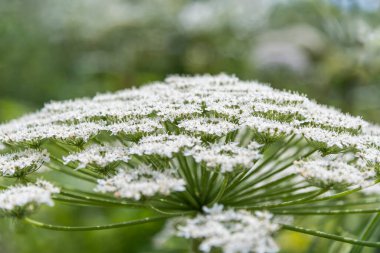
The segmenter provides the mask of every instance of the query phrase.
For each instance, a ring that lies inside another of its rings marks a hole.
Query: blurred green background
[[[318,1],[280,0],[211,0],[205,1],[163,0],[0,0],[0,123],[40,108],[47,101],[94,95],[99,92],[113,91],[162,79],[170,74],[230,73],[242,79],[255,79],[283,89],[297,90],[320,102],[338,107],[355,115],[361,115],[368,120],[380,123],[380,0],[322,0]],[[154,252],[149,244],[151,236],[160,229],[161,224],[143,226],[139,228],[110,231],[67,234],[41,231],[7,221],[0,221],[0,253],[35,252]],[[79,209],[60,206],[59,212],[49,213],[53,220],[68,223],[81,219],[84,223],[107,222],[142,216],[140,211]],[[287,252],[303,252],[305,248],[288,246],[286,236],[280,235]],[[306,237],[292,238],[303,242],[307,246]]]

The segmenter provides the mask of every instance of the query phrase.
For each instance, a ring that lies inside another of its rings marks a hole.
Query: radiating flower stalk
[[[332,108],[320,105],[297,93],[282,91],[251,81],[241,81],[234,77],[221,74],[188,77],[172,76],[164,81],[111,94],[101,94],[91,98],[49,103],[42,110],[7,123],[0,126],[0,141],[3,146],[0,158],[1,189],[0,196],[0,211],[3,217],[15,217],[40,228],[69,231],[101,230],[167,220],[167,234],[192,240],[192,251],[199,252],[276,252],[280,250],[275,239],[279,230],[288,230],[351,244],[353,253],[361,251],[363,246],[380,247],[380,243],[369,240],[379,222],[378,172],[380,167],[380,127]],[[31,218],[41,205],[53,206],[55,202],[77,205],[150,209],[153,215],[139,220],[130,220],[120,223],[79,226],[52,225]],[[298,217],[319,215],[329,220],[336,215],[355,215],[373,213],[362,233],[350,238],[329,232],[319,231],[299,221]],[[76,180],[70,185],[60,180],[47,182],[46,173],[61,173]],[[87,190],[90,184],[93,191]]]

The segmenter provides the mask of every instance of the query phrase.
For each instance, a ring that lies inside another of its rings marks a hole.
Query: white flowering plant
[[[137,89],[129,89],[93,97],[46,104],[43,109],[0,126],[0,141],[2,145],[0,160],[1,189],[0,196],[0,214],[4,217],[14,217],[39,228],[68,231],[102,230],[168,220],[164,237],[174,236],[189,239],[192,252],[260,253],[280,251],[275,235],[281,230],[288,230],[349,244],[351,253],[358,253],[365,247],[380,248],[380,243],[370,240],[380,221],[378,189],[380,162],[380,127],[326,106],[320,105],[297,93],[277,90],[253,81],[242,81],[232,76],[221,74],[216,76],[170,76],[163,82],[156,82]],[[56,201],[72,205],[150,209],[151,215],[142,219],[108,224],[90,224],[86,226],[55,225],[35,220],[31,217],[41,205],[53,206]],[[352,215],[373,214],[370,218],[361,220],[364,228],[361,234],[348,237],[337,233],[319,230],[298,217],[311,216],[322,216],[325,220],[337,215]],[[55,180],[44,178],[47,172],[69,176],[77,180],[62,182],[57,175]]]

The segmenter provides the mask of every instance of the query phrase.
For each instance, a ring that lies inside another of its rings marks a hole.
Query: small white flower
[[[158,155],[168,157],[172,157],[172,153],[178,153],[182,149],[186,147],[191,147],[199,143],[200,141],[199,139],[194,137],[183,135],[173,135],[164,134],[160,135],[143,137],[136,145],[131,146],[130,150],[130,154],[141,155]]]
[[[231,209],[223,210],[223,206],[217,205],[211,208],[204,208],[205,214],[200,214],[193,218],[186,219],[184,224],[177,226],[177,235],[181,237],[201,240],[199,248],[202,252],[210,252],[214,249],[220,249],[225,253],[275,252],[277,252],[278,248],[271,235],[280,228],[277,224],[272,223],[272,215],[266,212],[256,212],[252,214],[243,210],[236,211]]]
[[[197,118],[182,120],[178,126],[178,127],[183,128],[188,131],[190,132],[215,135],[220,136],[221,136],[226,134],[237,129],[238,129],[238,125],[235,124],[223,119],[213,118],[205,118],[201,117],[203,118]]]
[[[156,120],[147,119],[143,118],[144,119],[137,119],[127,120],[111,124],[105,127],[105,130],[111,131],[112,135],[116,135],[120,133],[128,134],[145,133],[151,133],[163,128],[163,126]]]
[[[196,146],[187,150],[185,153],[185,155],[193,156],[198,163],[203,162],[210,168],[220,168],[221,173],[231,172],[237,167],[241,167],[247,169],[253,166],[253,162],[261,158],[260,149],[258,149],[262,146],[257,143],[253,142],[247,147],[239,147],[237,143],[218,144],[214,144],[210,146]]]
[[[325,144],[328,148],[335,147],[343,149],[345,148],[357,146],[361,143],[361,139],[357,136],[355,136],[345,133],[339,133],[324,129],[316,127],[303,127],[299,129],[298,128],[297,133],[301,134],[307,139],[313,142]]]
[[[50,161],[49,153],[45,150],[40,151],[31,149],[26,149],[26,150],[0,155],[0,174],[3,176],[18,176],[26,174],[31,173],[37,170],[45,163]]]
[[[137,200],[141,199],[143,196],[150,197],[157,194],[168,195],[172,192],[177,191],[185,191],[185,181],[177,176],[176,175],[176,171],[169,169],[158,171],[151,168],[145,165],[143,165],[133,169],[120,169],[116,175],[106,179],[98,180],[98,184],[94,191],[105,193],[108,192],[112,192],[115,196],[123,198],[129,198]]]
[[[92,165],[97,166],[103,168],[112,163],[119,162],[119,161],[128,162],[129,158],[128,153],[128,148],[123,146],[115,145],[106,145],[102,146],[97,144],[94,144],[79,152],[71,154],[63,158],[65,164],[72,162],[79,162],[78,168],[84,168],[88,166],[88,165]]]
[[[279,136],[289,135],[293,133],[295,130],[294,126],[288,123],[262,118],[262,117],[249,116],[247,117],[241,117],[240,122],[241,126],[246,126],[255,130],[259,133],[262,134],[267,134],[274,137]]]
[[[40,205],[45,204],[53,207],[54,203],[52,199],[52,195],[60,192],[59,188],[46,181],[40,180],[33,184],[12,186],[5,190],[0,193],[0,210],[6,212],[10,212],[15,210],[19,208],[34,209]]]
[[[369,184],[370,180],[375,177],[375,171],[354,162],[352,155],[347,154],[346,156],[342,155],[332,155],[323,157],[318,154],[308,159],[294,162],[294,165],[298,173],[313,184],[324,187],[345,187],[353,185],[360,186],[365,186]]]

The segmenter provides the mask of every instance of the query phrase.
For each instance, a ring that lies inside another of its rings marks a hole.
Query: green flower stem
[[[220,174],[217,172],[212,172],[211,178],[210,179],[207,183],[207,192],[205,193],[206,195],[204,200],[203,203],[207,203],[213,200],[211,200],[211,199],[214,194],[212,193],[215,191],[217,191],[217,187],[216,189],[215,184],[218,180]]]
[[[354,239],[352,238],[341,236],[336,235],[324,232],[311,229],[303,228],[304,227],[294,226],[285,224],[281,224],[282,228],[288,230],[297,232],[301,233],[315,236],[333,240],[351,244],[365,246],[369,247],[380,248],[380,242],[372,242]]]
[[[52,199],[56,201],[61,202],[64,204],[79,206],[89,206],[106,207],[110,206],[114,207],[116,205],[106,205],[102,203],[103,204],[92,202],[84,201],[75,199],[59,197],[52,197]]]
[[[244,204],[242,205],[258,205],[261,203],[271,201],[291,201],[296,200],[300,198],[302,198],[316,192],[317,191],[310,191],[306,192],[303,192],[295,194],[286,194],[283,196],[262,197],[258,198],[260,197],[253,196],[248,200],[244,201],[246,202],[234,203],[237,206]]]
[[[292,210],[302,209],[302,210],[306,209],[325,208],[346,208],[350,206],[363,205],[369,205],[380,204],[380,199],[376,198],[372,198],[374,199],[369,199],[357,201],[358,200],[352,201],[339,201],[338,203],[324,204],[312,205],[302,206],[298,206],[292,207],[291,206]]]
[[[244,186],[243,187],[237,186],[232,190],[228,190],[226,196],[227,197],[233,195],[238,192],[238,193],[242,195],[247,195],[242,191],[250,191],[249,188],[253,185],[266,179],[271,177],[284,170],[290,167],[293,163],[293,161],[290,162],[284,165],[278,169],[274,171],[270,170],[271,172],[260,176],[260,177],[252,182],[247,182],[244,184],[240,184]],[[313,149],[299,159],[303,159],[309,156],[315,152],[317,151],[314,149]],[[232,187],[228,188],[231,189],[231,188]],[[299,153],[298,151],[297,154]]]
[[[288,157],[284,160],[280,160],[273,165],[267,172],[259,176],[254,182],[255,183],[265,180],[273,176],[278,174],[279,172],[283,171],[288,168],[292,165],[296,157],[301,153],[302,153],[303,149],[300,148],[296,153],[289,157]],[[312,150],[303,156],[302,157],[303,159],[311,155],[316,152],[316,150]],[[276,167],[284,163],[286,163],[280,167],[281,168],[275,169]],[[286,162],[289,160],[291,160],[290,162]]]
[[[66,145],[61,144],[60,141],[54,141],[54,143],[58,148],[62,150],[66,153],[68,153],[72,152],[72,150],[66,147],[64,146]]]
[[[318,191],[315,191],[310,195],[303,198],[298,199],[281,203],[277,204],[267,205],[247,206],[243,206],[240,208],[247,209],[255,209],[253,210],[262,209],[276,208],[280,207],[289,206],[293,205],[306,203],[311,200],[329,190],[327,189],[322,189]]]
[[[190,180],[188,174],[183,169],[181,165],[180,168],[179,173],[182,174],[182,177],[185,178],[187,183],[185,191],[179,193],[178,196],[180,196],[180,201],[184,201],[195,208],[198,209],[200,208],[200,202],[199,204],[198,199],[195,195],[194,190],[194,185],[193,187],[189,180]]]
[[[60,195],[66,196],[71,198],[83,200],[90,202],[94,202],[100,204],[111,205],[109,204],[117,205],[135,207],[139,208],[143,207],[147,207],[144,204],[127,202],[125,201],[119,201],[101,198],[87,196],[83,195],[79,195],[74,193],[66,192],[68,191],[61,190]]]
[[[71,170],[67,170],[63,168],[55,168],[57,167],[50,165],[52,164],[47,164],[46,166],[53,170],[58,171],[70,176],[84,180],[91,183],[97,183],[97,180],[80,174],[76,172]]]
[[[330,200],[343,197],[359,191],[363,189],[362,187],[356,187],[356,188],[349,190],[344,191],[336,194],[321,198],[319,198],[308,201],[308,203],[317,202],[321,201]],[[372,186],[380,182],[380,179],[378,179],[370,186]]]
[[[201,195],[202,190],[201,187],[201,181],[200,176],[198,172],[198,167],[196,166],[193,167],[195,168],[190,168],[189,161],[190,158],[185,156],[182,156],[183,166],[184,164],[185,168],[192,177],[194,181],[195,187],[195,197],[196,195],[198,200],[199,199]]]
[[[223,180],[221,184],[218,192],[214,199],[208,204],[210,206],[214,205],[214,204],[219,202],[219,199],[220,201],[222,197],[224,192],[225,191],[229,181],[229,177],[230,176],[226,175]]]
[[[266,164],[270,162],[275,158],[277,153],[285,147],[281,147],[264,160],[254,168],[250,170],[246,170],[241,173],[231,181],[227,188],[225,192],[227,197],[229,195],[230,191],[234,190],[237,191],[240,185],[245,181],[252,175],[258,171],[260,171]],[[295,137],[293,135],[290,140]]]
[[[378,214],[373,214],[363,231],[359,239],[362,240],[368,240],[376,229],[379,223],[380,219],[380,212],[376,213]],[[356,245],[351,249],[350,253],[361,253],[363,247],[358,245]]]
[[[356,214],[375,213],[380,212],[380,208],[375,208],[373,209],[359,209],[331,210],[307,210],[303,211],[285,210],[271,210],[272,213],[279,215],[333,215],[352,214]]]
[[[232,199],[236,199],[240,197],[243,197],[243,200],[248,200],[252,198],[254,196],[249,196],[254,193],[256,193],[255,192],[263,189],[272,187],[277,185],[294,177],[296,175],[290,174],[292,175],[289,175],[279,179],[263,185],[259,187],[251,189],[246,189],[246,191],[239,192],[239,194],[237,195],[233,195],[228,198],[227,199],[227,200]]]
[[[99,175],[88,169],[84,168],[79,169],[76,167],[69,164],[64,164],[64,162],[63,160],[56,157],[52,155],[51,154],[51,159],[57,163],[57,165],[61,166],[68,167],[73,170],[77,172],[81,173],[96,179],[100,179]],[[95,168],[92,167],[94,170]],[[88,166],[90,167],[92,166]]]
[[[104,225],[88,226],[65,226],[48,224],[33,220],[33,219],[28,218],[24,218],[24,221],[36,227],[52,230],[63,231],[82,231],[101,230],[118,228],[131,226],[136,225],[144,224],[146,223],[162,221],[172,217],[181,216],[179,215],[173,215],[171,216],[148,217],[143,219],[124,222]]]
[[[168,210],[175,210],[184,211],[191,210],[192,208],[191,206],[185,203],[171,200],[167,199],[161,199],[163,198],[159,199],[152,200],[148,202],[151,208],[154,207],[163,209]]]
[[[191,193],[194,193],[196,197],[197,196],[198,196],[195,191],[197,191],[193,176],[187,166],[183,156],[179,154],[177,154],[177,160],[179,164],[180,170],[178,171],[183,172],[184,178],[186,179],[187,183],[190,187]]]
[[[209,186],[208,181],[209,183],[211,173],[210,172],[206,167],[200,166],[201,174],[201,200],[202,204],[204,204],[206,200],[208,194],[209,188]]]
[[[160,164],[156,160],[153,156],[147,156],[145,157],[141,156],[138,158],[144,162],[142,163],[148,164],[152,164],[155,169],[160,169],[162,168]]]
[[[253,170],[247,171],[247,172],[241,180],[239,180],[239,184],[240,183],[244,181],[254,174],[255,174],[265,167],[265,165],[279,157],[285,152],[286,152],[288,146],[295,137],[295,135],[292,135],[280,148],[275,151],[260,164],[255,168]]]
[[[196,212],[193,210],[187,210],[171,209],[172,210],[164,209],[164,210],[152,205],[149,207],[154,211],[160,214],[167,215],[180,215],[178,214],[185,215],[192,215]]]
[[[191,189],[189,189],[189,186],[186,186],[186,191],[180,192],[180,195],[183,196],[181,200],[182,202],[183,200],[183,199],[191,206],[197,210],[200,210],[201,208],[201,204],[199,203],[197,198],[196,198],[190,193]]]
[[[90,192],[75,188],[68,186],[64,185],[66,186],[59,186],[60,188],[66,192],[68,192],[80,195],[90,196],[99,198],[104,199],[113,200],[113,201],[117,199],[112,195],[104,194],[103,194],[95,192]]]
[[[282,188],[276,189],[278,191],[269,191],[271,190],[265,191],[265,193],[264,194],[254,195],[253,197],[256,199],[258,199],[279,196],[286,194],[292,193],[302,189],[305,189],[311,187],[310,185],[305,185],[297,187],[294,185],[291,186],[287,186]],[[303,183],[302,181],[301,183]]]
[[[128,147],[130,144],[125,140],[121,137],[117,135],[115,135],[118,140],[119,140],[121,144]]]

